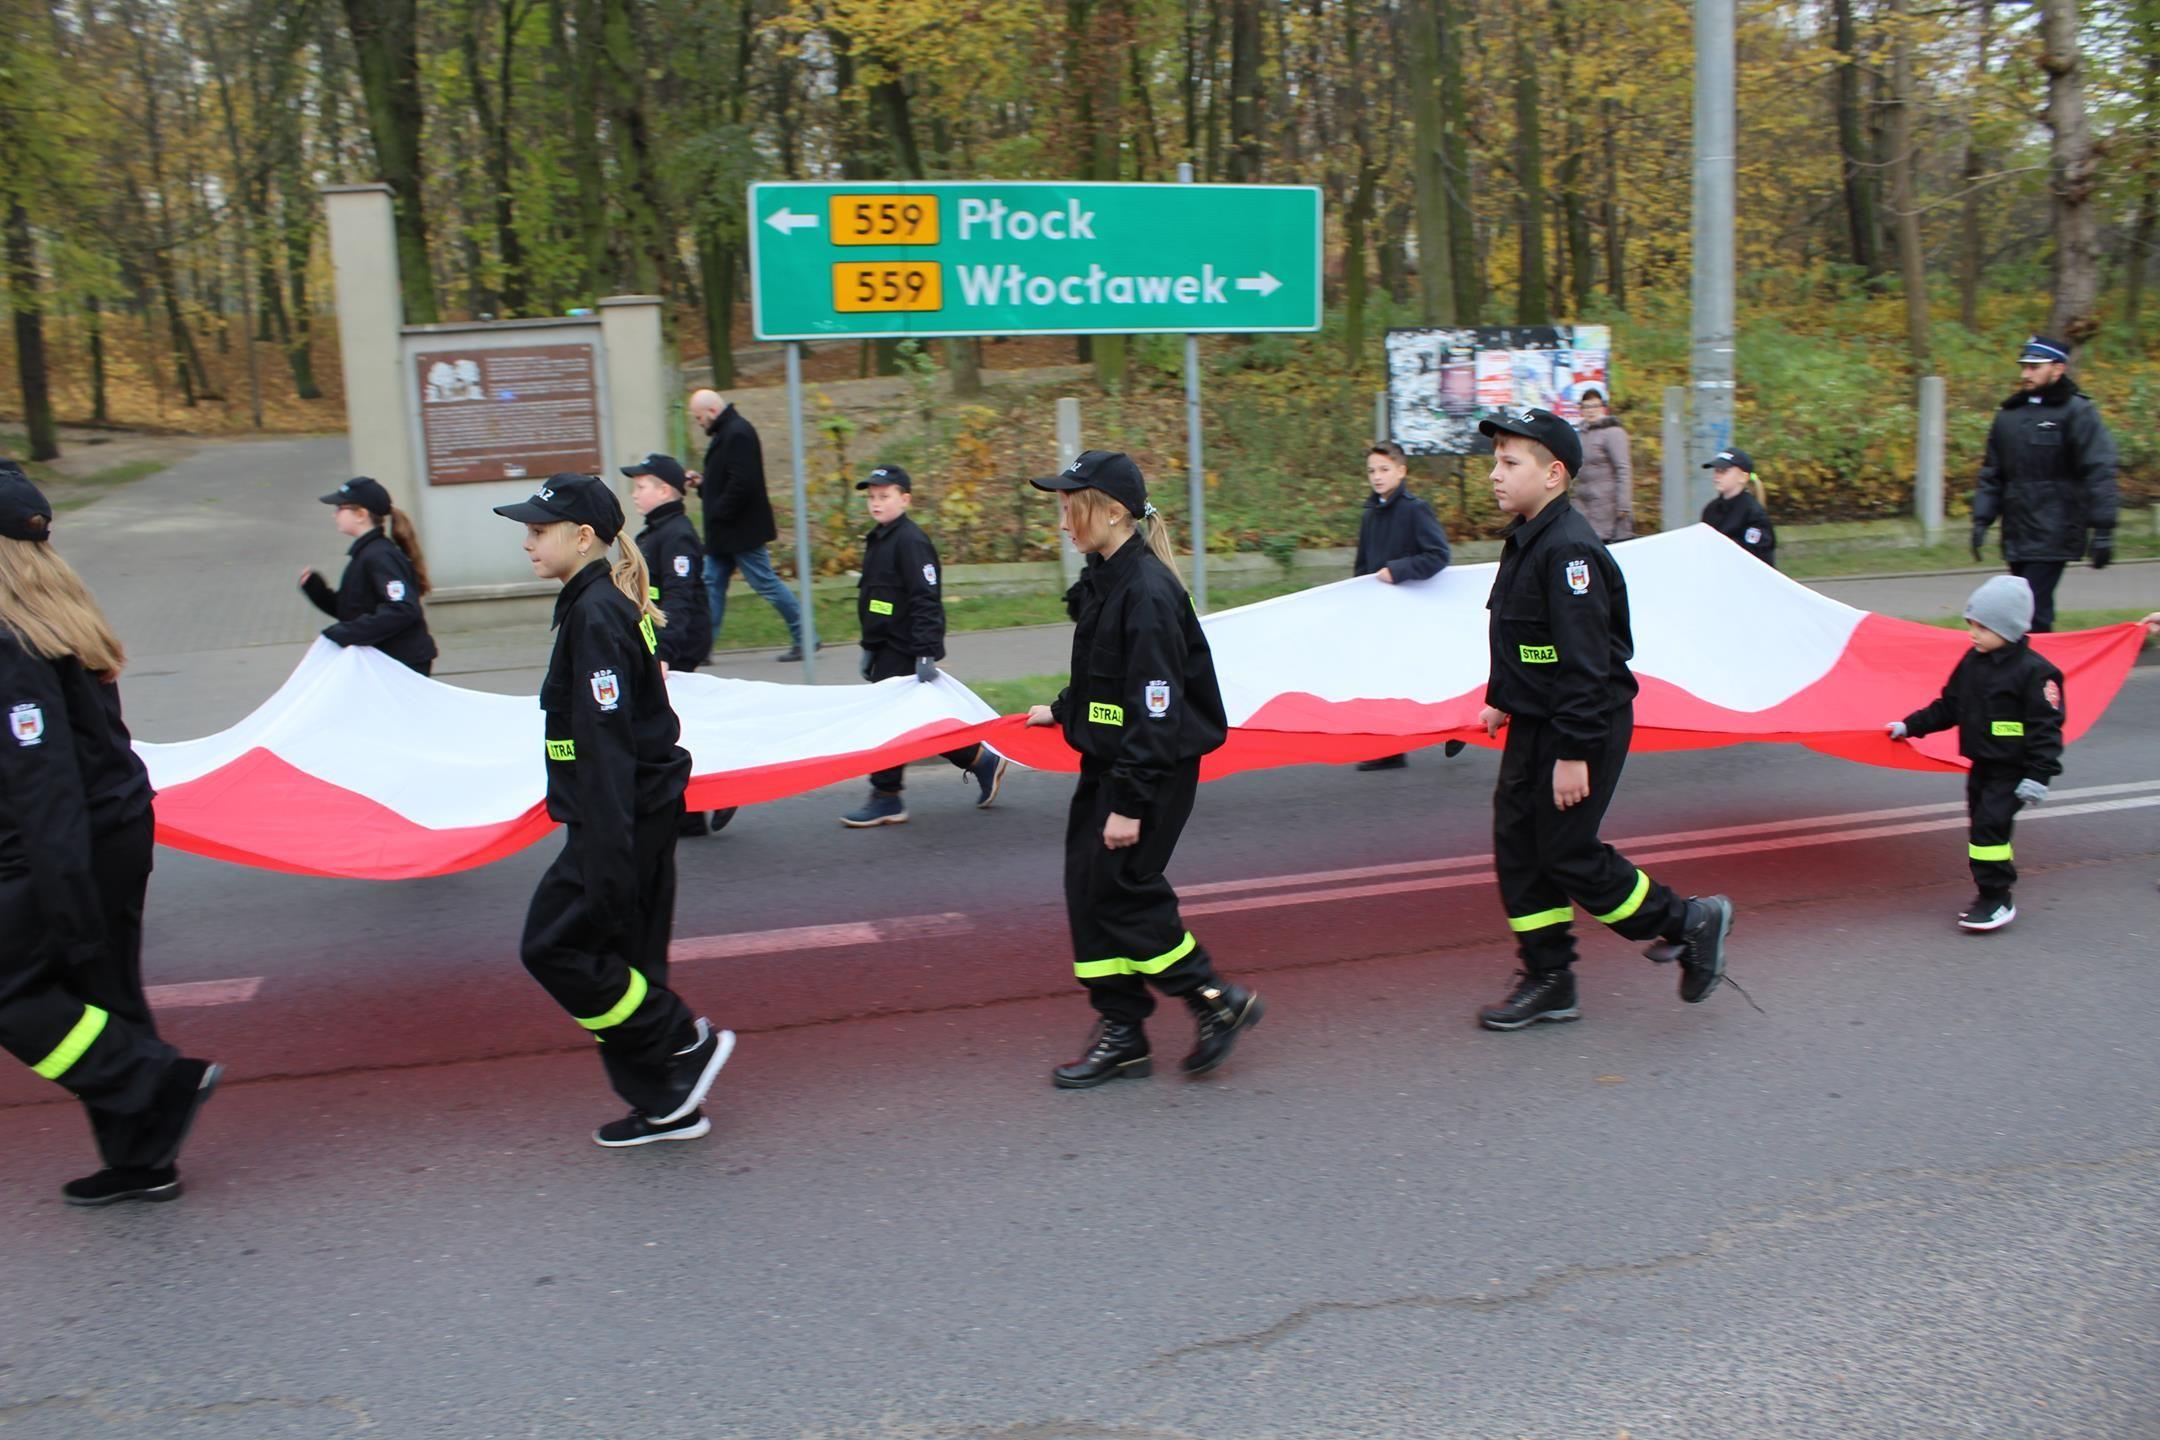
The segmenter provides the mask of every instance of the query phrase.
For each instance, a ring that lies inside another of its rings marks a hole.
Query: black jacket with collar
[[[680,500],[660,504],[647,514],[636,539],[648,569],[652,597],[669,622],[658,631],[658,657],[674,670],[693,671],[710,659],[712,640],[711,614],[701,572],[705,549]]]
[[[321,634],[341,646],[368,645],[415,670],[422,670],[438,656],[437,646],[426,626],[416,572],[403,551],[379,527],[357,537],[348,550],[348,563],[335,592],[313,571],[301,587],[309,600],[336,621]]]
[[[1070,682],[1051,707],[1069,743],[1090,766],[1107,766],[1112,813],[1139,818],[1161,782],[1178,766],[1195,761],[1224,744],[1228,726],[1210,649],[1190,598],[1178,576],[1136,535],[1107,558],[1092,555],[1067,600],[1075,619]]]
[[[914,658],[943,659],[946,624],[942,606],[940,560],[932,541],[906,513],[867,532],[858,586],[858,613],[862,648],[873,651],[891,651]]]
[[[756,550],[777,538],[777,530],[767,488],[760,438],[751,423],[730,403],[712,425],[700,482],[706,549],[714,555],[734,555]]]
[[[1589,760],[1599,753],[1608,736],[1612,713],[1631,703],[1639,688],[1627,664],[1633,655],[1629,607],[1623,575],[1592,527],[1562,493],[1529,521],[1519,517],[1509,526],[1489,601],[1490,675],[1485,702],[1509,715],[1549,720],[1558,737],[1557,753],[1562,760]]]
[[[1776,543],[1775,532],[1766,511],[1750,490],[1744,488],[1732,497],[1715,497],[1705,506],[1700,519],[1773,568]]]
[[[1968,650],[1953,670],[1939,698],[1904,719],[1909,736],[1917,737],[1956,726],[1961,755],[1978,764],[2020,767],[2023,776],[2044,783],[2061,773],[2064,711],[2063,678],[2058,668],[2032,648],[2026,639],[1986,652]]]
[[[1406,480],[1388,499],[1375,494],[1367,497],[1362,514],[1354,571],[1359,577],[1387,568],[1394,581],[1422,580],[1438,573],[1450,563],[1450,549],[1443,530],[1428,501],[1411,493]]]
[[[2010,563],[2078,560],[2086,553],[2089,531],[2112,532],[2118,515],[2117,448],[2092,401],[2066,375],[2038,392],[2017,392],[2003,401],[1991,425],[1973,499],[1973,519],[1980,528],[2001,519],[2003,554]]]

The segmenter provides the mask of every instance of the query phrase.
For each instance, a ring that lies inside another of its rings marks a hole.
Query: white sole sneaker
[[[604,1148],[631,1148],[660,1142],[697,1140],[710,1133],[711,1125],[709,1118],[701,1116],[694,1124],[673,1129],[651,1131],[632,1138],[617,1140],[603,1138],[597,1131],[594,1136],[594,1142]]]
[[[718,1074],[730,1057],[737,1041],[733,1031],[718,1030],[715,1034],[716,1042],[714,1053],[707,1061],[687,1098],[666,1116],[650,1117],[654,1124],[669,1124],[700,1108]]]
[[[2014,906],[2000,908],[1986,917],[1960,916],[1957,927],[1968,933],[1986,933],[2004,928],[2016,919],[2017,912]]]

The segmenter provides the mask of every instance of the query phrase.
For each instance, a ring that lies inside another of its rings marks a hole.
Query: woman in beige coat
[[[1634,537],[1630,438],[1618,419],[1610,414],[1603,394],[1590,388],[1579,398],[1583,420],[1581,431],[1583,462],[1571,490],[1573,505],[1585,515],[1602,541],[1611,542]]]

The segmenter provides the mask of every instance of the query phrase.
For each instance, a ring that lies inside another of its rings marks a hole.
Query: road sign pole
[[[1071,466],[1082,452],[1080,401],[1075,397],[1061,397],[1056,402],[1056,422],[1057,470],[1061,472]],[[1068,588],[1081,578],[1084,563],[1083,558],[1071,538],[1060,532],[1058,542],[1063,577]]]
[[[1192,597],[1197,611],[1204,614],[1207,609],[1205,491],[1203,457],[1199,348],[1197,334],[1187,333],[1184,342],[1185,393],[1188,434],[1187,451],[1192,558]],[[1178,182],[1190,185],[1194,179],[1194,167],[1187,161],[1178,165]]]
[[[811,546],[806,466],[806,447],[802,400],[801,343],[789,342],[785,349],[795,520],[796,564],[800,594],[799,646],[802,652],[804,683],[814,684],[818,638],[814,604],[814,569]]]

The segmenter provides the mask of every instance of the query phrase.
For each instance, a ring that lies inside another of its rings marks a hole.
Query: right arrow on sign
[[[768,217],[766,223],[784,236],[790,235],[795,230],[807,228],[816,228],[820,222],[815,215],[797,214],[784,207]]]
[[[1268,272],[1264,271],[1257,277],[1243,277],[1236,280],[1236,288],[1242,292],[1255,292],[1264,298],[1282,287],[1282,282]]]

